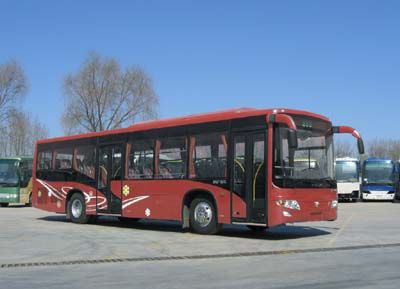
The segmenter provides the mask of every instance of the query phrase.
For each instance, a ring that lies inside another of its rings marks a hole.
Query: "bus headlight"
[[[331,204],[331,208],[337,208],[338,206],[338,201],[337,200],[333,200]]]
[[[280,200],[276,201],[276,203],[277,205],[282,207],[295,210],[299,210],[301,209],[299,203],[295,200]]]
[[[18,196],[17,194],[0,194],[0,197],[8,199],[15,198],[19,197]]]

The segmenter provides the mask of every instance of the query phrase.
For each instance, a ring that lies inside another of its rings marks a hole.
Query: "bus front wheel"
[[[86,213],[86,207],[85,200],[82,194],[78,193],[74,193],[70,199],[68,203],[68,214],[72,222],[82,224],[88,223],[89,219],[89,217]]]
[[[201,234],[215,234],[219,231],[219,226],[217,222],[217,215],[215,207],[212,201],[207,198],[197,198],[192,201],[190,208],[190,226],[193,232]]]

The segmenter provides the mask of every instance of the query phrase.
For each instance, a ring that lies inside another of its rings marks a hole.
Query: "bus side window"
[[[154,140],[141,140],[128,143],[127,148],[127,159],[128,163],[127,178],[130,179],[152,179],[154,172]]]
[[[190,163],[192,167],[191,170],[190,178],[208,179],[217,178],[225,178],[227,173],[227,161],[226,159],[227,153],[226,134],[214,133],[210,134],[198,135],[191,138],[191,158]]]
[[[63,148],[65,149],[60,149],[56,150],[56,154],[55,167],[56,170],[68,170],[72,168],[72,149],[70,148]]]
[[[95,179],[95,150],[94,146],[88,145],[84,145],[86,146],[80,146],[76,147],[74,152],[73,169],[85,176],[90,178],[91,179]]]
[[[187,144],[186,137],[175,137],[169,138],[160,139],[160,148],[157,156],[158,158],[158,174],[156,177],[160,179],[181,179],[186,177],[186,164]]]
[[[52,162],[52,151],[42,151],[38,153],[38,157],[37,170],[49,170],[53,167],[51,166]]]

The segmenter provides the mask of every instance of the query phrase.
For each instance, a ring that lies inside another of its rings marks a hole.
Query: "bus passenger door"
[[[267,198],[266,181],[266,131],[256,131],[254,132],[241,132],[233,134],[233,155],[231,168],[233,170],[231,174],[232,178],[231,188],[232,194],[232,218],[234,222],[266,224],[266,202]]]
[[[97,213],[121,215],[121,197],[122,175],[122,145],[114,145],[100,146],[99,150],[98,169],[97,202]]]

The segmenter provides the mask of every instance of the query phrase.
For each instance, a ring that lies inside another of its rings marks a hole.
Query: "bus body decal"
[[[124,200],[123,202],[122,209],[124,209],[129,206],[135,203],[145,199],[149,197],[150,196],[139,196],[137,197],[136,197]]]

